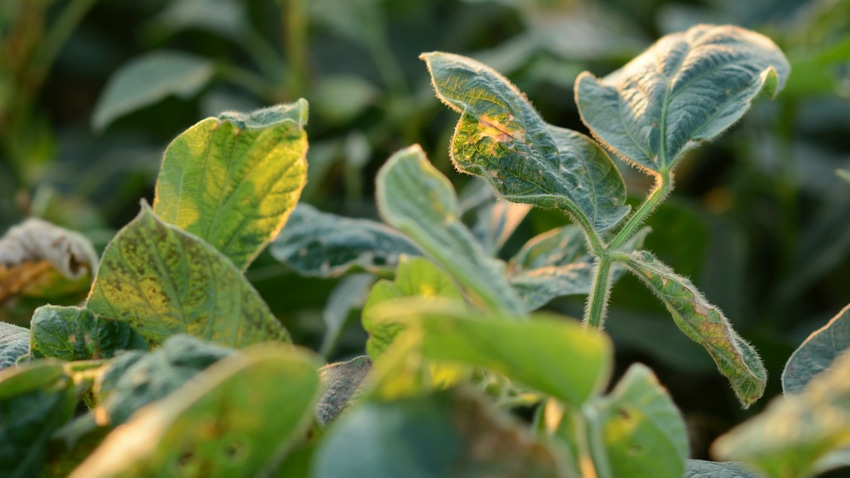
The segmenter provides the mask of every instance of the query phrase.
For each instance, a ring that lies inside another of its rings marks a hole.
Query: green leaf
[[[27,354],[29,350],[29,330],[25,328],[12,324],[0,322],[0,371],[13,366],[19,357]]]
[[[448,106],[462,115],[452,140],[451,155],[455,165],[460,171],[486,178],[507,200],[552,208],[565,209],[585,223],[600,231],[613,227],[628,213],[629,207],[625,205],[626,193],[622,178],[605,151],[590,139],[579,133],[546,124],[520,91],[501,75],[488,67],[469,58],[445,53],[435,52],[420,55],[428,66],[437,95]]]
[[[625,265],[652,290],[665,305],[679,328],[690,338],[705,347],[716,363],[720,372],[728,378],[742,406],[746,408],[763,395],[766,382],[766,371],[762,362],[754,348],[736,333],[727,319],[718,308],[710,304],[690,281],[678,275],[667,266],[646,251],[636,251],[625,257]]]
[[[360,405],[341,418],[328,432],[315,454],[313,478],[369,477],[374,478],[443,478],[484,476],[498,478],[560,477],[558,461],[553,452],[545,445],[534,441],[511,417],[490,407],[480,399],[463,390],[449,390],[426,395],[385,402],[373,402]]]
[[[753,466],[767,477],[776,478],[809,477],[839,464],[834,458],[835,454],[843,452],[850,446],[850,381],[846,380],[850,372],[850,354],[845,353],[834,361],[830,368],[814,377],[800,393],[776,398],[768,406],[764,412],[722,436],[712,445],[712,455],[724,460],[741,461]]]
[[[682,476],[689,451],[684,422],[681,415],[666,390],[660,385],[650,369],[641,364],[633,364],[610,394],[589,406],[594,410],[588,416],[591,433],[600,440],[591,439],[592,444],[600,443],[605,447],[591,447],[597,469],[607,471],[599,472],[601,476],[638,478],[675,477]]]
[[[748,470],[738,463],[730,462],[714,462],[701,460],[689,459],[686,464],[685,478],[760,478],[756,474]]]
[[[756,96],[763,91],[772,97],[782,89],[790,71],[787,59],[771,40],[757,33],[733,26],[698,25],[685,32],[665,36],[646,51],[619,70],[599,80],[585,71],[576,81],[576,99],[582,119],[596,137],[625,160],[652,171],[670,171],[685,151],[720,134],[743,116]]]
[[[376,280],[376,276],[366,273],[361,273],[345,277],[333,289],[328,297],[322,312],[322,317],[326,330],[319,351],[321,355],[328,357],[335,347],[347,325],[354,309],[362,309],[368,296],[369,291]]]
[[[180,0],[169,3],[153,20],[151,24],[147,26],[146,30],[158,35],[171,34],[190,29],[200,29],[231,38],[237,41],[245,34],[246,27],[249,25],[244,4],[233,0]]]
[[[187,98],[196,94],[213,78],[214,66],[210,60],[194,55],[173,51],[158,51],[139,56],[122,66],[108,81],[95,106],[91,122],[93,130],[101,131],[116,119],[150,105],[154,104],[171,95]]]
[[[52,433],[70,419],[77,401],[73,380],[64,371],[62,362],[54,360],[42,360],[21,365],[0,372],[0,456],[0,468],[6,478],[25,478],[38,476],[44,464],[48,441]]]
[[[366,349],[370,357],[375,360],[382,354],[398,335],[406,328],[405,324],[396,322],[383,322],[377,319],[374,313],[376,307],[383,302],[395,299],[415,297],[430,300],[448,299],[463,302],[463,297],[451,277],[445,272],[426,259],[422,258],[402,256],[396,272],[396,276],[393,282],[383,279],[374,284],[363,308],[361,319],[363,328],[370,334],[366,344]]]
[[[152,402],[166,397],[215,362],[234,353],[232,349],[210,343],[185,335],[175,335],[164,342],[161,347],[147,354],[136,351],[119,354],[107,367],[95,381],[94,391],[99,403],[97,414],[101,425],[117,426],[125,422],[139,409]],[[109,417],[107,424],[101,417]]]
[[[324,390],[321,398],[316,408],[317,421],[322,425],[327,425],[334,420],[352,404],[359,396],[363,383],[372,367],[372,363],[368,356],[360,356],[346,362],[341,362],[328,365],[319,370]]]
[[[287,447],[304,433],[311,423],[313,407],[318,398],[320,386],[316,360],[288,346],[267,344],[250,349],[221,361],[165,399],[141,410],[133,419],[109,435],[104,442],[71,476],[75,478],[90,477],[208,476],[212,477],[257,476],[263,470],[275,465]]]
[[[481,317],[480,313],[461,307],[457,304],[431,303],[413,300],[399,300],[387,303],[374,311],[377,321],[385,322],[402,321],[421,333],[422,356],[434,360],[457,362],[494,370],[537,390],[548,394],[577,407],[602,390],[609,378],[611,369],[611,344],[604,335],[584,330],[578,322],[555,316],[538,314],[528,321],[513,320],[503,317]]]
[[[68,361],[110,358],[119,350],[148,350],[145,339],[125,322],[112,321],[95,316],[91,311],[81,308],[46,305],[36,309],[31,322],[30,331],[30,347],[33,358],[52,357]]]
[[[837,357],[850,348],[850,305],[848,305],[824,326],[810,335],[793,353],[786,364],[782,376],[782,390],[787,394],[800,392],[815,375],[827,369]]]
[[[469,292],[473,299],[496,309],[511,312],[521,312],[522,302],[504,277],[504,263],[487,255],[470,232],[460,220],[456,194],[449,180],[430,164],[420,147],[416,145],[395,153],[378,172],[376,197],[380,212],[385,221],[405,233],[429,256],[445,269]]]
[[[501,248],[524,219],[532,207],[531,205],[511,202],[495,196],[492,186],[482,180],[478,180],[471,183],[460,195],[460,208],[465,216],[473,218],[472,232],[485,251],[492,256],[496,256]],[[470,190],[474,191],[468,194]]]
[[[281,229],[295,206],[306,181],[307,136],[303,128],[307,120],[307,102],[302,99],[295,103],[279,105],[245,114],[230,112],[201,121],[177,137],[167,148],[157,182],[153,210],[164,221],[177,226],[203,239],[231,259],[238,268],[244,270]]]
[[[378,222],[361,219],[353,219],[320,212],[308,204],[300,203],[295,209],[286,225],[271,245],[270,252],[278,260],[288,265],[302,275],[325,277],[336,277],[352,271],[361,269],[376,274],[386,274],[394,269],[401,254],[420,255],[418,248],[401,234]]]
[[[850,183],[850,170],[844,170],[838,169],[840,170],[836,170],[836,174],[841,178]]]
[[[159,344],[172,334],[185,333],[229,346],[240,347],[259,342],[288,339],[288,334],[241,272],[226,258],[208,244],[195,236],[160,220],[144,203],[140,214],[119,232],[107,247],[87,304],[88,310],[103,317],[127,322],[152,345]]]

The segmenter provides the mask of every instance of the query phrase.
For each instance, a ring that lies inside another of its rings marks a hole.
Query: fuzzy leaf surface
[[[13,366],[19,357],[27,354],[29,350],[29,330],[23,327],[3,322],[0,322],[0,371]]]
[[[710,304],[696,287],[687,279],[676,274],[665,264],[646,251],[635,251],[628,256],[626,266],[647,285],[664,304],[679,328],[690,338],[705,347],[716,363],[720,372],[727,377],[742,406],[746,408],[763,395],[766,382],[766,371],[762,362],[754,348],[736,333],[727,319],[717,307]]]
[[[316,408],[316,415],[318,422],[322,425],[327,425],[334,420],[343,412],[359,397],[361,388],[372,367],[372,363],[368,356],[360,356],[345,362],[340,362],[328,365],[319,369],[320,377],[324,386],[324,391]]]
[[[478,301],[490,307],[509,312],[519,312],[523,309],[520,299],[505,278],[505,264],[499,260],[489,257],[460,219],[456,194],[450,182],[427,159],[418,144],[395,153],[378,172],[376,197],[380,212],[385,221],[403,232],[415,242],[426,254],[447,271]]]
[[[686,465],[685,478],[760,478],[755,473],[734,462],[715,462],[702,460],[688,459]]]
[[[140,214],[119,232],[106,248],[100,268],[87,303],[87,308],[96,314],[110,319],[126,321],[152,345],[159,344],[172,334],[184,333],[233,347],[240,347],[259,342],[288,339],[288,334],[241,272],[223,255],[201,239],[159,219],[144,203]]]
[[[617,224],[630,210],[625,204],[626,192],[622,178],[605,151],[590,139],[579,133],[546,124],[521,92],[505,78],[490,68],[472,59],[447,53],[433,52],[420,56],[427,63],[437,95],[447,106],[462,114],[452,141],[451,158],[459,170],[485,178],[508,200],[570,211],[598,230],[605,230]]]
[[[303,128],[307,120],[308,103],[302,99],[295,103],[279,105],[246,114],[232,112],[201,121],[177,137],[167,148],[157,182],[153,208],[155,213],[166,222],[177,226],[203,239],[231,259],[243,271],[281,229],[295,206],[306,181],[307,135]]]
[[[790,72],[790,66],[784,55],[770,39],[757,33],[733,26],[697,25],[685,32],[667,35],[622,68],[601,79],[585,72],[576,79],[576,99],[582,119],[594,135],[625,160],[652,171],[671,170],[685,151],[722,133],[743,116],[755,98],[763,91],[772,96],[782,89]]]
[[[420,255],[419,250],[411,241],[396,231],[378,222],[364,219],[353,219],[320,212],[308,204],[300,203],[293,212],[284,228],[270,246],[270,252],[278,260],[288,265],[302,275],[324,277],[335,277],[360,269],[376,274],[391,272],[395,267],[401,254]]]
[[[782,382],[783,390],[786,394],[800,392],[815,375],[827,369],[837,357],[850,348],[850,306],[847,306],[833,318],[825,326],[811,334],[795,351],[788,360],[782,375]]]
[[[118,350],[149,350],[143,337],[125,322],[103,319],[84,308],[47,305],[37,308],[33,315],[30,328],[30,347],[33,358],[52,357],[67,361],[111,358]]]

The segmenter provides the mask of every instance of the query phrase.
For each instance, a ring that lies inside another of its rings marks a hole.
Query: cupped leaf
[[[532,439],[512,418],[487,405],[482,399],[464,390],[453,389],[426,395],[385,402],[371,402],[359,406],[343,417],[327,432],[314,457],[313,478],[328,478],[368,477],[375,478],[442,478],[484,476],[497,478],[562,477],[557,457],[549,447]]]
[[[685,478],[760,478],[755,473],[745,468],[740,464],[733,462],[714,462],[702,460],[688,459],[686,465]]]
[[[598,230],[605,230],[617,224],[628,212],[625,189],[621,176],[606,153],[593,141],[579,133],[546,124],[520,91],[503,76],[475,60],[452,54],[434,52],[420,55],[428,66],[437,95],[448,106],[462,115],[452,141],[451,156],[458,170],[486,178],[507,200],[567,210]]]
[[[377,359],[393,341],[406,327],[404,323],[380,321],[374,314],[375,308],[386,301],[395,299],[416,297],[427,300],[436,299],[454,300],[459,302],[463,302],[463,297],[451,277],[445,272],[426,259],[413,257],[402,257],[397,269],[395,281],[381,280],[374,284],[361,314],[362,327],[370,334],[366,344],[366,349],[371,359]]]
[[[71,476],[77,478],[88,477],[208,476],[212,477],[255,476],[281,458],[281,453],[306,430],[311,421],[313,407],[318,398],[320,386],[316,360],[288,346],[267,344],[224,359],[165,399],[143,409],[130,421],[110,434],[103,443]]]
[[[173,334],[184,333],[234,347],[240,347],[259,342],[288,339],[288,334],[241,272],[224,256],[208,244],[195,236],[160,220],[144,203],[140,214],[119,232],[107,247],[86,306],[92,312],[103,317],[127,322],[152,345],[160,343]]]
[[[590,431],[596,438],[591,439],[591,451],[597,470],[607,470],[601,476],[640,478],[679,477],[684,473],[689,450],[683,418],[667,392],[658,382],[651,370],[642,364],[633,364],[611,393],[597,402],[591,404],[592,413],[587,412]]]
[[[429,256],[452,275],[475,299],[490,307],[509,312],[519,312],[523,309],[519,298],[504,277],[505,264],[487,255],[460,219],[456,194],[449,180],[430,164],[421,148],[415,145],[395,153],[378,172],[376,197],[380,212],[385,221],[405,233]]]
[[[846,379],[850,371],[850,354],[846,353],[834,361],[830,368],[814,377],[800,393],[774,399],[763,413],[735,428],[730,432],[720,437],[712,446],[711,452],[717,458],[744,462],[753,466],[766,476],[774,478],[809,477],[839,464],[833,457],[835,453],[844,453],[846,465],[846,449],[850,448],[850,382]]]
[[[307,120],[307,102],[302,99],[295,103],[278,105],[246,114],[231,112],[201,121],[177,137],[167,148],[157,182],[153,211],[166,222],[173,224],[203,239],[231,259],[243,271],[281,229],[295,206],[306,181],[307,136],[303,128]]]
[[[0,371],[14,365],[18,358],[28,353],[29,349],[29,330],[25,328],[12,324],[0,322]]]
[[[30,350],[33,358],[52,357],[68,361],[110,358],[119,350],[148,350],[147,345],[143,337],[125,322],[103,319],[84,308],[46,305],[35,310],[30,327]]]
[[[302,275],[325,277],[334,277],[359,269],[378,274],[383,274],[393,271],[401,254],[420,255],[419,250],[409,239],[379,222],[362,219],[353,219],[320,212],[308,204],[300,203],[293,212],[286,225],[271,245],[270,252],[278,260],[288,265]]]
[[[771,40],[757,33],[733,26],[697,25],[685,32],[665,36],[646,51],[619,70],[601,79],[584,72],[576,81],[576,99],[582,119],[596,137],[625,160],[652,171],[670,171],[685,151],[720,134],[743,116],[756,96],[763,91],[772,96],[782,89],[790,71],[787,59]]]
[[[169,96],[174,95],[186,98],[196,94],[210,81],[215,70],[212,61],[198,56],[180,52],[160,51],[143,55],[122,66],[109,80],[95,107],[91,122],[94,129],[100,131],[118,118],[142,108],[156,103]]]
[[[850,305],[848,305],[824,326],[810,335],[795,351],[788,360],[782,375],[782,386],[785,393],[799,393],[815,375],[828,368],[837,357],[850,348]]]
[[[359,397],[364,382],[372,367],[372,363],[368,356],[360,356],[348,361],[331,364],[323,367],[319,370],[324,389],[322,396],[316,408],[316,415],[318,422],[322,425],[327,425],[334,420],[343,412]]]
[[[727,319],[717,307],[710,304],[689,280],[678,275],[652,255],[645,251],[635,251],[624,258],[626,266],[654,292],[665,305],[679,328],[690,338],[705,347],[716,363],[720,372],[728,378],[742,406],[746,408],[763,395],[766,382],[766,371],[762,362],[754,348],[736,333]]]

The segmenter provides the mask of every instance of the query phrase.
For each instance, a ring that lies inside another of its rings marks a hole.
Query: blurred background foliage
[[[6,0],[0,3],[0,233],[30,215],[85,233],[100,250],[138,210],[139,197],[151,199],[162,152],[171,139],[198,120],[230,109],[245,110],[304,97],[310,102],[309,182],[301,198],[322,210],[346,216],[375,218],[373,174],[392,151],[420,142],[434,163],[454,180],[461,194],[471,181],[451,172],[447,146],[457,118],[435,99],[420,52],[443,50],[475,57],[505,74],[524,91],[548,122],[585,132],[574,105],[572,84],[583,69],[601,76],[618,68],[660,36],[699,23],[733,23],[768,34],[786,53],[794,68],[786,90],[774,101],[760,100],[744,120],[720,139],[693,152],[678,170],[675,195],[649,220],[653,230],[646,243],[663,261],[694,280],[762,354],[772,375],[769,395],[779,392],[779,373],[792,350],[850,301],[850,187],[834,173],[850,166],[850,0],[687,0],[144,0]],[[705,352],[678,331],[662,306],[632,277],[616,284],[607,329],[616,342],[619,371],[635,360],[651,364],[687,417],[695,457],[700,457],[712,439],[761,407],[743,413]],[[321,350],[330,362],[362,352],[366,336],[355,319],[371,279],[362,275],[332,280],[297,276],[264,252],[247,274],[299,343]],[[532,236],[568,222],[558,213],[534,209],[502,251],[506,258]],[[0,307],[0,318],[26,324],[32,307],[22,298]],[[620,164],[634,202],[639,200],[650,184],[647,177]],[[546,308],[580,317],[582,297],[552,301]]]

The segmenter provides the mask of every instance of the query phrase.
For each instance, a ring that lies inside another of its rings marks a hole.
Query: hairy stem
[[[603,328],[611,285],[611,258],[606,254],[597,257],[597,262],[595,270],[592,289],[588,298],[583,324],[585,328],[591,327],[600,330]]]
[[[644,201],[630,217],[627,222],[619,231],[609,245],[608,249],[613,251],[617,249],[630,239],[650,214],[670,193],[673,189],[673,179],[672,172],[668,171],[661,171],[656,178],[656,183],[654,188]]]

